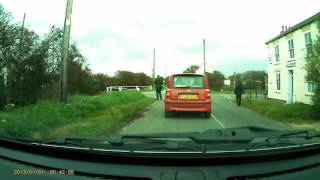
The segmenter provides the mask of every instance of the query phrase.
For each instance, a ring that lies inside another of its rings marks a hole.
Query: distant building
[[[313,83],[306,80],[307,71],[305,69],[307,51],[306,47],[310,46],[320,32],[316,21],[320,16],[320,12],[313,16],[291,27],[282,26],[282,30],[280,34],[274,38],[266,42],[268,49],[269,56],[268,73],[268,97],[270,98],[282,100],[286,101],[287,103],[300,102],[308,104],[312,104],[312,97],[314,93],[315,87]]]
[[[231,80],[227,79],[228,80],[224,80],[224,85],[229,86],[231,85]]]

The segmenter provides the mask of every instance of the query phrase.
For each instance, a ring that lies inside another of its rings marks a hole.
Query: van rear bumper
[[[207,112],[211,111],[211,100],[197,101],[181,101],[165,99],[164,104],[165,102],[165,111],[180,111],[197,112],[195,111]]]

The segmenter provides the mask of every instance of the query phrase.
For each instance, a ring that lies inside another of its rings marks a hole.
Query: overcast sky
[[[206,39],[206,57],[208,65],[213,69],[221,71],[228,76],[233,72],[242,72],[248,70],[262,70],[267,68],[267,49],[264,43],[280,33],[281,25],[292,26],[320,11],[320,0],[222,0],[218,1],[210,0],[174,0],[74,0],[72,20],[71,40],[76,42],[84,55],[87,59],[93,72],[107,73],[111,75],[118,70],[127,70],[135,72],[144,72],[151,76],[152,68],[153,47],[156,49],[156,74],[165,75],[181,72],[192,64],[202,64],[203,59],[202,48],[202,39]],[[46,33],[52,25],[63,27],[66,0],[0,0],[6,10],[12,12],[15,21],[22,21],[23,13],[26,13],[26,25],[38,33]]]

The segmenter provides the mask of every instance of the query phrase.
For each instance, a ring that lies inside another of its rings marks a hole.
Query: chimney
[[[281,28],[281,32],[282,34],[285,30],[285,28],[282,24]]]

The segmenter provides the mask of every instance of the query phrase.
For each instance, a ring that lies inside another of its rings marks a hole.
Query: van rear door
[[[172,83],[171,99],[180,100],[192,101],[201,100],[205,100],[206,98],[206,90],[208,86],[207,82],[204,76],[203,75],[189,74],[181,74],[177,75],[173,75],[171,83]]]

